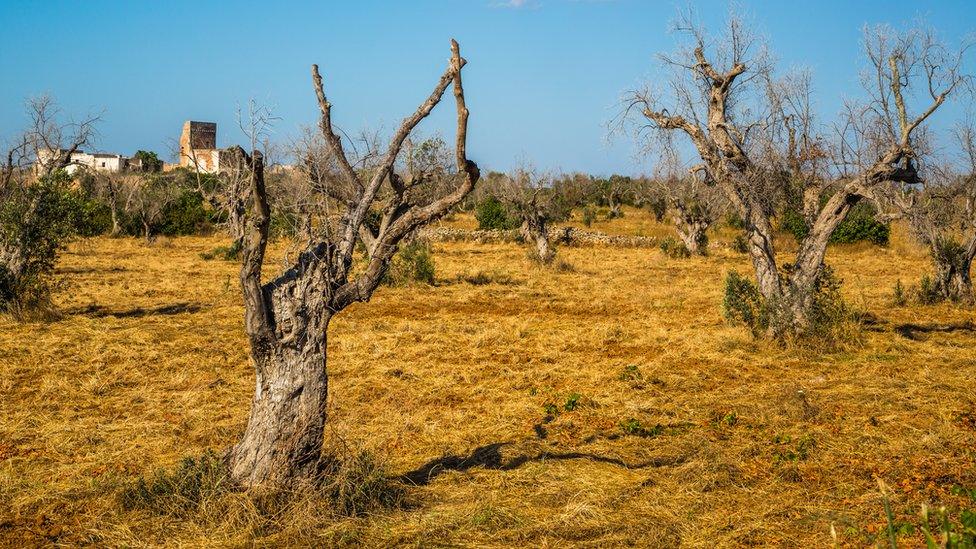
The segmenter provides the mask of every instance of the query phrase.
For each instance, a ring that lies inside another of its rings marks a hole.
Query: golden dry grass
[[[65,318],[48,324],[20,324],[0,318],[0,545],[217,546],[337,545],[398,546],[829,546],[832,523],[844,545],[866,546],[884,523],[877,478],[891,486],[897,515],[910,518],[924,502],[962,503],[948,491],[954,484],[976,488],[976,335],[969,332],[932,333],[913,341],[895,332],[892,325],[972,320],[973,311],[949,306],[892,306],[890,295],[896,279],[912,282],[929,268],[922,253],[897,234],[890,248],[836,247],[829,254],[849,301],[890,324],[864,332],[862,343],[831,352],[756,343],[744,328],[727,326],[721,316],[722,279],[729,268],[750,272],[744,257],[721,247],[706,259],[668,260],[656,249],[562,248],[559,253],[576,271],[559,272],[535,267],[517,244],[436,244],[437,287],[381,288],[370,303],[354,306],[334,319],[330,333],[330,437],[384,455],[393,474],[428,473],[429,483],[408,488],[409,507],[358,518],[331,518],[313,506],[294,510],[271,529],[248,522],[245,499],[232,499],[217,511],[181,519],[121,509],[116,493],[136,476],[233,443],[243,428],[254,383],[242,327],[242,308],[234,263],[201,260],[199,254],[220,244],[217,238],[181,238],[148,247],[138,240],[101,238],[74,244],[59,268],[71,285],[57,297]],[[669,232],[642,214],[629,210],[626,217],[593,229],[651,236]],[[664,430],[654,437],[627,436],[620,423],[630,419]],[[497,281],[477,286],[462,279],[482,271]],[[267,270],[276,272],[284,245],[278,245]],[[561,408],[554,420],[544,421],[547,403]],[[564,410],[572,394],[581,395],[576,409]],[[622,375],[634,364],[641,378]]]

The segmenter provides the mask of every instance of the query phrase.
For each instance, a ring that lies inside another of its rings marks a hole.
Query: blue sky
[[[317,110],[308,70],[313,62],[320,65],[336,124],[350,133],[366,128],[390,131],[425,98],[448,61],[450,37],[458,38],[466,58],[465,85],[471,115],[468,154],[484,167],[506,170],[519,158],[529,159],[539,168],[597,173],[639,173],[649,166],[635,158],[633,142],[618,137],[608,144],[606,122],[612,117],[621,93],[661,74],[655,55],[675,48],[667,27],[679,7],[693,6],[708,27],[718,29],[729,5],[721,1],[675,2],[628,0],[451,0],[240,3],[172,0],[165,2],[19,2],[0,0],[0,137],[9,137],[24,125],[24,99],[44,92],[54,96],[67,114],[103,113],[97,149],[128,154],[138,149],[153,149],[166,156],[185,119],[217,121],[221,147],[243,140],[234,120],[237,107],[252,98],[272,106],[278,117],[275,139],[285,140],[301,126],[315,122]],[[831,116],[844,98],[857,94],[861,27],[876,23],[905,24],[922,16],[952,42],[976,29],[976,1],[950,0],[925,3],[896,0],[795,2],[746,0],[738,4],[770,43],[782,69],[803,65],[814,70],[819,110]],[[452,136],[453,105],[447,101],[422,128]],[[945,125],[962,108],[958,105],[941,113],[936,125]]]

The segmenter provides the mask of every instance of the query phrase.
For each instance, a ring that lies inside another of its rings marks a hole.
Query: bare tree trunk
[[[249,420],[242,439],[231,450],[228,461],[231,478],[245,485],[268,484],[282,486],[297,481],[314,479],[320,466],[328,391],[326,363],[326,326],[309,326],[299,331],[294,329],[287,339],[275,341],[269,348],[258,350],[253,356],[257,377]],[[273,299],[275,309],[283,310],[291,306],[283,293],[282,297]],[[329,316],[325,315],[323,323],[327,325]]]
[[[527,239],[535,243],[535,258],[542,263],[547,264],[551,262],[555,256],[555,252],[552,247],[549,239],[547,223],[544,219],[534,218],[525,221],[523,225],[523,234]]]
[[[118,237],[121,233],[121,228],[118,213],[118,209],[114,201],[111,205],[111,218],[112,226],[110,234],[111,237]]]
[[[142,221],[144,238],[147,244],[152,244],[153,238],[151,231],[151,224],[144,219]]]
[[[706,231],[708,226],[700,222],[693,222],[686,224],[683,223],[676,226],[677,232],[685,247],[694,255],[701,255],[703,256],[707,254],[707,242]]]

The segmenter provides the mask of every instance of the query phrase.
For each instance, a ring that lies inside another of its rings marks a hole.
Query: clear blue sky
[[[278,140],[293,135],[300,125],[314,123],[317,111],[309,75],[310,64],[319,63],[338,125],[351,133],[365,127],[389,131],[426,96],[448,60],[450,37],[457,37],[469,62],[464,74],[470,114],[469,155],[485,167],[507,170],[519,156],[531,160],[540,168],[597,173],[636,173],[647,167],[634,160],[634,145],[623,138],[606,143],[606,125],[622,92],[660,73],[654,54],[673,50],[676,39],[667,32],[678,7],[692,5],[710,28],[717,28],[728,10],[725,1],[663,2],[644,0],[442,0],[242,3],[170,0],[165,2],[36,2],[0,0],[0,137],[9,137],[24,125],[24,98],[43,93],[52,94],[68,114],[104,112],[97,149],[131,155],[137,149],[157,150],[163,157],[186,119],[217,121],[221,147],[242,140],[235,121],[236,107],[251,98],[275,106]],[[746,0],[738,3],[768,39],[783,69],[800,64],[814,69],[820,109],[829,115],[837,111],[843,98],[856,93],[862,25],[886,22],[898,25],[923,17],[953,42],[976,28],[976,0],[947,0],[923,3],[899,0],[789,2]],[[448,101],[423,128],[452,136],[452,104]]]

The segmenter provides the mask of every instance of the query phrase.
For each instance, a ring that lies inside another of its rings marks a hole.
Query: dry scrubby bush
[[[668,257],[674,259],[690,258],[692,254],[685,244],[674,238],[669,236],[664,239],[660,244],[660,250]],[[707,245],[707,236],[704,243]]]

